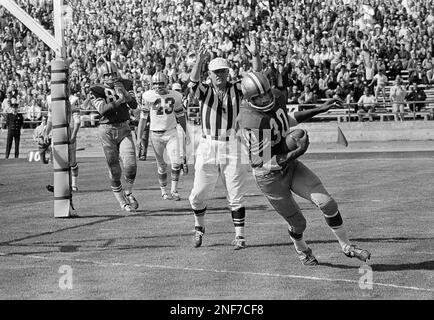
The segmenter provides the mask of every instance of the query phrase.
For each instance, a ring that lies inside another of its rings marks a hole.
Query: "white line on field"
[[[33,255],[27,255],[23,257],[26,257],[34,259],[68,261],[82,263],[87,263],[99,266],[106,267],[122,266],[131,267],[138,267],[152,269],[160,269],[184,271],[206,272],[213,273],[220,273],[245,275],[280,278],[286,278],[301,279],[317,281],[338,282],[342,282],[359,284],[359,280],[343,279],[337,279],[321,277],[306,276],[286,274],[265,273],[244,271],[224,270],[210,269],[186,267],[180,267],[160,265],[142,264],[116,263],[107,263],[89,260],[87,259],[78,259],[56,258]],[[434,289],[428,288],[423,288],[408,286],[394,285],[396,284],[381,283],[373,282],[372,285],[387,287],[420,291],[434,292]],[[0,253],[0,256],[6,254]]]

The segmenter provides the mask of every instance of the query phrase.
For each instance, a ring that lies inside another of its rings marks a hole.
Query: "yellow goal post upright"
[[[0,5],[2,5],[16,18],[38,37],[42,41],[55,52],[55,57],[51,64],[51,98],[52,120],[53,161],[54,183],[54,218],[67,218],[72,216],[71,173],[69,162],[69,140],[70,136],[69,127],[69,105],[67,104],[68,94],[67,86],[68,76],[68,67],[65,61],[66,56],[64,42],[64,21],[63,16],[64,4],[64,0],[53,0],[54,28],[55,32],[54,36],[51,34],[26,12],[13,0],[0,0]]]

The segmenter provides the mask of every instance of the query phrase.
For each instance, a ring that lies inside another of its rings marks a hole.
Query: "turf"
[[[289,241],[284,221],[273,210],[250,179],[247,211],[246,232],[248,248],[236,252],[231,245],[234,233],[222,183],[218,181],[214,198],[209,201],[203,247],[195,249],[192,245],[193,218],[187,198],[193,183],[193,169],[188,176],[182,176],[180,191],[183,201],[161,201],[154,158],[138,163],[139,167],[135,193],[140,203],[140,209],[132,215],[121,211],[109,189],[106,165],[103,158],[79,158],[79,192],[74,193],[73,202],[80,219],[53,219],[53,199],[44,186],[52,181],[51,166],[19,160],[0,160],[0,299],[238,299],[434,299],[434,269],[432,195],[434,191],[432,155],[423,154],[418,156],[409,153],[390,156],[386,154],[379,156],[348,155],[342,158],[331,155],[306,157],[303,162],[316,172],[338,202],[352,241],[373,253],[368,265],[373,270],[372,289],[359,288],[359,267],[365,263],[344,256],[318,209],[304,200],[297,198],[309,224],[305,236],[321,264],[315,267],[301,266]],[[58,286],[62,276],[60,267],[66,265],[72,269],[72,289],[63,290]]]

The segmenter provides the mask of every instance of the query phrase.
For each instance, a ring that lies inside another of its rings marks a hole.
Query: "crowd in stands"
[[[250,68],[248,51],[244,46],[250,31],[260,40],[263,67],[273,86],[285,93],[289,103],[300,104],[316,103],[318,99],[337,96],[350,102],[359,102],[367,86],[377,100],[384,101],[384,86],[392,84],[404,70],[408,75],[408,93],[412,92],[413,83],[429,85],[434,83],[433,52],[434,26],[434,5],[432,0],[296,0],[292,1],[226,0],[72,0],[67,1],[65,37],[67,61],[70,66],[70,84],[79,91],[83,108],[92,109],[89,99],[89,85],[98,81],[97,66],[104,59],[114,61],[118,66],[122,76],[133,79],[137,91],[147,90],[153,72],[164,70],[172,83],[180,83],[185,89],[195,52],[202,44],[209,48],[212,58],[218,56],[226,58],[231,65],[231,81],[236,81]],[[47,110],[46,97],[49,93],[50,63],[54,53],[2,6],[0,6],[0,93],[1,111],[6,112],[13,98],[28,120],[41,119],[41,111]],[[20,6],[47,29],[53,33],[52,0],[17,0]]]

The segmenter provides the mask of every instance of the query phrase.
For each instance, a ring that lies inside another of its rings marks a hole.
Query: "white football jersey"
[[[143,93],[142,97],[142,101],[144,108],[149,110],[150,122],[150,131],[161,131],[173,129],[177,127],[177,120],[175,119],[184,115],[184,110],[182,104],[182,94],[173,90],[168,90],[168,94],[162,95],[158,94],[155,90],[150,90]],[[144,112],[141,112],[141,118],[146,118]]]
[[[70,127],[73,127],[75,123],[80,123],[80,116],[79,99],[78,97],[74,95],[70,95],[69,97],[69,101],[71,106],[69,123]],[[51,121],[52,114],[51,95],[48,95],[46,98],[47,104],[48,106],[47,121]]]

